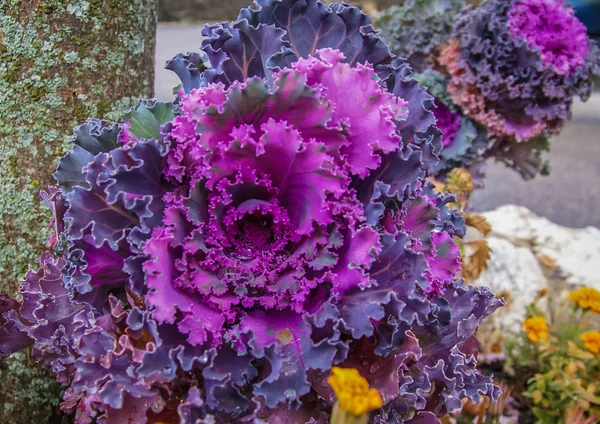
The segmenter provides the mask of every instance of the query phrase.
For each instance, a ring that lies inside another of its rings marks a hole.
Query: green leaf
[[[170,121],[174,118],[173,109],[173,104],[169,103],[159,102],[155,100],[144,100],[134,109],[122,116],[122,122],[129,122],[131,133],[137,137],[149,140],[154,139],[162,141],[162,138],[159,129],[160,126]]]
[[[536,418],[538,418],[543,423],[550,423],[555,422],[544,410],[544,409],[538,407],[534,407],[533,406],[532,411]]]

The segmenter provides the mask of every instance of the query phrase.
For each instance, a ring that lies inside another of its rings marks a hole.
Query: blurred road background
[[[598,88],[588,103],[577,102],[574,107],[574,119],[563,131],[561,135],[552,139],[551,152],[546,156],[550,161],[552,169],[550,177],[539,176],[530,181],[523,181],[520,176],[500,163],[488,163],[486,188],[475,193],[472,200],[472,206],[479,211],[490,210],[505,204],[515,204],[525,206],[537,214],[544,216],[559,224],[572,227],[600,226],[600,92]],[[201,41],[201,24],[186,25],[159,23],[157,39],[155,95],[159,100],[168,101],[173,100],[172,88],[179,83],[177,77],[171,72],[164,69],[164,63],[178,52],[198,51]]]

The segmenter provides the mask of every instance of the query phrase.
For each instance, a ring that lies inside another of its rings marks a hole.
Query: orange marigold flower
[[[369,384],[365,378],[361,376],[357,370],[353,368],[346,369],[337,367],[332,367],[332,374],[327,380],[337,396],[338,404],[340,408],[351,415],[358,416],[365,414],[370,411],[380,408],[383,403],[380,393],[375,388],[369,388]]]
[[[524,321],[522,325],[527,334],[529,339],[534,342],[538,342],[539,340],[547,338],[549,332],[547,324],[545,318],[542,316],[535,316]]]
[[[595,354],[600,354],[600,332],[596,331],[589,331],[581,335],[581,339],[584,343],[585,348],[591,352]]]
[[[590,310],[595,313],[600,313],[600,291],[593,288],[587,287],[582,287],[574,291],[569,294],[569,299],[577,304],[581,308],[586,310]]]

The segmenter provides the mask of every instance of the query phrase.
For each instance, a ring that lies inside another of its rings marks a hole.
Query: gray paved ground
[[[547,217],[553,221],[566,226],[581,227],[589,225],[600,226],[600,93],[598,90],[588,103],[576,103],[574,110],[574,120],[564,130],[561,135],[552,139],[552,150],[548,156],[553,170],[549,177],[538,177],[531,181],[524,181],[513,171],[507,169],[501,164],[489,163],[485,189],[474,194],[472,205],[479,210],[487,210],[510,203],[526,206],[536,213]],[[201,41],[200,31],[203,25],[177,25],[161,24],[158,31],[157,44],[157,67],[155,89],[157,99],[169,101],[172,97],[172,88],[178,84],[178,78],[171,72],[163,69],[164,62],[179,52],[197,51]]]
[[[192,51],[198,51],[202,40],[201,30],[204,26],[199,24],[189,25],[167,24],[159,24],[157,35],[156,58],[155,95],[156,98],[163,101],[168,101],[172,100],[172,89],[179,84],[179,80],[173,72],[164,69],[165,63],[178,53]]]

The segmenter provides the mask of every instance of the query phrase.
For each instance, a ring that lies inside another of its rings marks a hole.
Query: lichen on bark
[[[58,159],[67,150],[73,129],[91,117],[114,119],[142,98],[151,96],[153,91],[155,35],[157,16],[157,0],[0,0],[0,293],[16,294],[19,282],[29,268],[34,267],[47,238],[46,227],[50,217],[39,196],[40,191],[53,183],[52,174]],[[32,364],[22,351],[0,363],[0,422],[13,424],[30,423],[56,423],[64,421],[58,412],[61,388],[47,369]]]
[[[20,352],[13,355],[10,360],[0,362],[0,381],[2,381],[2,389],[0,389],[0,422],[10,424],[32,423],[65,424],[71,420],[61,413],[59,406],[61,394],[64,390],[54,377],[50,369],[32,364],[27,352]]]
[[[157,0],[0,0],[0,164],[0,287],[0,291],[14,294],[20,278],[33,266],[46,238],[45,224],[49,214],[41,204],[38,192],[53,182],[51,176],[57,160],[64,153],[74,127],[92,116],[113,118],[140,98],[152,96]]]

